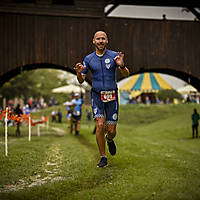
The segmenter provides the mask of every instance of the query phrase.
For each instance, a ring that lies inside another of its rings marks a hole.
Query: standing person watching
[[[198,128],[199,124],[198,121],[200,118],[199,114],[198,113],[196,108],[195,108],[193,113],[192,116],[192,138],[194,138],[195,137],[195,133],[196,133],[196,138],[198,138]]]
[[[116,155],[116,148],[115,144],[113,140],[116,134],[116,126],[118,118],[118,92],[116,80],[116,69],[119,69],[124,77],[129,77],[129,72],[128,68],[124,65],[124,54],[121,52],[117,52],[107,49],[108,39],[107,34],[102,31],[97,31],[94,35],[93,39],[93,43],[95,47],[95,51],[84,58],[83,64],[79,63],[75,64],[75,68],[77,75],[78,82],[82,84],[89,69],[92,74],[92,85],[91,94],[92,102],[93,116],[96,121],[96,139],[101,157],[97,167],[103,167],[107,166],[107,157],[105,151],[105,138],[107,142],[109,151],[111,155]],[[106,125],[107,135],[105,136],[105,123]]]
[[[15,114],[19,117],[21,117],[23,114],[23,112],[21,108],[20,109],[20,104],[17,104],[17,106],[14,111]],[[20,126],[21,122],[20,121],[16,121],[16,125],[17,127],[16,132],[16,136],[20,136]]]

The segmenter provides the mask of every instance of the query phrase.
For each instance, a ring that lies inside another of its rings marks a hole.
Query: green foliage
[[[14,77],[4,84],[0,89],[0,93],[2,97],[6,97],[6,99],[12,99],[16,97],[22,97],[20,98],[30,97],[30,96],[39,98],[42,95],[47,103],[53,95],[52,93],[52,89],[66,84],[66,81],[59,78],[60,73],[62,72],[60,70],[50,69],[38,69],[36,70],[28,71],[24,71],[20,74]],[[69,97],[65,95],[59,95],[56,95],[58,103],[63,102]]]
[[[175,99],[181,99],[181,94],[180,94],[175,90],[167,89],[165,90],[160,90],[157,94],[157,95],[161,101],[164,101],[168,98],[170,102],[173,102],[173,99],[177,98]]]
[[[0,88],[0,92],[2,96],[8,98],[6,99],[17,97],[22,97],[22,98],[26,96],[35,95],[35,91],[33,88],[37,83],[35,78],[32,78],[35,76],[32,76],[33,74],[32,70],[31,72],[29,72],[26,71],[12,78],[7,82]]]

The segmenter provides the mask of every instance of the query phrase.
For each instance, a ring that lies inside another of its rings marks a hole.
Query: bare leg
[[[101,156],[105,156],[105,138],[104,134],[105,122],[104,118],[96,118],[96,140],[98,145],[99,151]]]
[[[108,139],[110,139],[110,140],[114,138],[116,135],[116,124],[107,124],[106,128],[107,126],[107,131]]]
[[[70,132],[72,135],[73,131],[73,123],[71,119],[70,124]]]
[[[79,120],[75,122],[75,135],[79,135],[80,129],[80,120]]]
[[[79,119],[76,123],[76,129],[79,133],[80,129],[80,121]]]
[[[108,146],[108,149],[111,155],[115,155],[116,153],[116,146],[113,140],[116,134],[116,125],[114,124],[107,124],[107,134],[106,138]]]

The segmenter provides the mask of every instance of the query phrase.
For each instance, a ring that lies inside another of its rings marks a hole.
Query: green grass
[[[100,169],[95,166],[99,160],[99,156],[95,138],[92,132],[94,125],[89,129],[86,120],[86,114],[83,115],[81,130],[81,134],[79,137],[69,134],[68,125],[63,115],[65,121],[61,124],[50,122],[50,127],[48,131],[44,128],[41,128],[41,135],[39,138],[36,133],[36,128],[32,128],[33,135],[30,142],[28,142],[28,131],[27,127],[21,127],[22,135],[19,139],[15,137],[15,127],[9,127],[8,148],[8,158],[4,154],[4,146],[3,127],[0,128],[0,199],[18,200],[70,200],[103,200],[107,199],[118,200],[154,200],[200,200],[200,139],[191,139],[191,115],[195,106],[199,111],[199,106],[194,104],[180,105],[129,105],[120,107],[120,119],[117,128],[117,135],[115,139],[117,146],[117,155],[113,157],[108,154],[109,167]],[[42,115],[50,115],[52,107],[35,114]],[[53,127],[61,128],[64,132],[55,132]],[[64,115],[64,108],[61,107]]]

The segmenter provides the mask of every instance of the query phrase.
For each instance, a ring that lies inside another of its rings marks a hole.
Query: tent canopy
[[[190,85],[187,85],[183,87],[177,89],[178,92],[182,94],[187,94],[194,93],[198,92],[197,89]]]
[[[138,91],[142,93],[158,92],[159,90],[164,89],[173,89],[172,85],[171,87],[158,73],[147,72],[149,73],[145,73],[134,75],[123,85],[120,87],[120,91],[128,91],[132,92]]]
[[[85,93],[85,89],[78,86],[72,85],[65,85],[67,86],[63,86],[58,88],[55,88],[51,91],[54,93],[65,93],[80,92]]]

